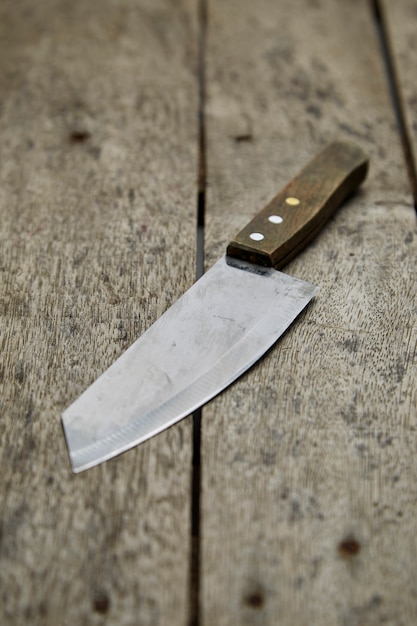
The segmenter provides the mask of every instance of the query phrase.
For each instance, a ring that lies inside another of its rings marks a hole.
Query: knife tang
[[[249,222],[227,246],[227,255],[261,265],[280,269],[285,265],[313,239],[340,205],[364,180],[368,170],[369,158],[361,148],[350,142],[338,141],[330,144],[307,164],[301,172],[294,178]]]

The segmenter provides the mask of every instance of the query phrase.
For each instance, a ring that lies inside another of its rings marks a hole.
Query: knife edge
[[[124,418],[126,423],[117,425],[119,416],[112,416],[109,433],[103,427],[108,418],[103,419],[101,424],[99,411],[95,420],[90,402],[99,402],[105,412],[111,399],[106,389],[113,389],[111,372],[125,368],[132,350],[138,354],[141,350],[144,361],[159,358],[157,349],[153,355],[147,352],[147,331],[83,394],[64,412],[62,421],[69,450],[73,472],[77,473],[120,454],[171,426],[213,398],[255,363],[288,328],[317,292],[318,288],[310,283],[294,278],[270,268],[263,268],[261,276],[257,266],[223,257],[220,261],[178,300],[176,309],[169,309],[162,317],[168,318],[163,321],[162,328],[170,326],[170,317],[175,314],[177,326],[187,327],[189,323],[187,312],[199,297],[198,292],[204,285],[204,281],[221,286],[212,305],[212,314],[204,323],[209,326],[214,324],[223,325],[227,319],[240,328],[238,338],[234,337],[218,358],[203,365],[196,376],[180,389],[170,387],[171,372],[160,371],[159,381],[166,380],[167,398],[162,402],[163,386],[156,386],[154,405],[142,411],[141,406],[135,404],[134,395],[141,395],[133,389],[129,408],[130,414]],[[240,292],[242,280],[246,283],[254,299],[252,317],[234,310],[234,299],[225,299],[226,293],[230,296],[235,285]],[[261,291],[263,295],[263,304],[268,303],[260,312],[257,307]]]

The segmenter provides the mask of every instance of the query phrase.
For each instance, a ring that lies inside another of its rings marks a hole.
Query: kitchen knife
[[[312,239],[346,197],[354,191],[366,176],[369,160],[361,148],[349,142],[335,142],[325,148],[229,243],[226,254],[180,298],[106,371],[63,413],[62,420],[73,471],[79,472],[111,458],[153,436],[195,410],[220,392],[258,360],[284,332],[316,293],[316,286],[278,271]]]

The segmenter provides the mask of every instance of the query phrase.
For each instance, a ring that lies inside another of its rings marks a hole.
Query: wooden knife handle
[[[313,239],[340,205],[364,180],[368,170],[369,158],[360,147],[352,143],[339,141],[330,144],[309,162],[302,171],[285,186],[238,234],[228,245],[227,252],[229,256],[240,258],[264,266],[271,266],[278,269],[285,265]]]

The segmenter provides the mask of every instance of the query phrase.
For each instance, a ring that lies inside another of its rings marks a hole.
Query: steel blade
[[[249,368],[283,333],[316,293],[317,289],[314,285],[289,276],[271,268],[265,268],[224,256],[178,300],[106,371],[64,412],[62,419],[73,470],[79,472],[113,457],[153,436],[189,414],[215,396]]]

